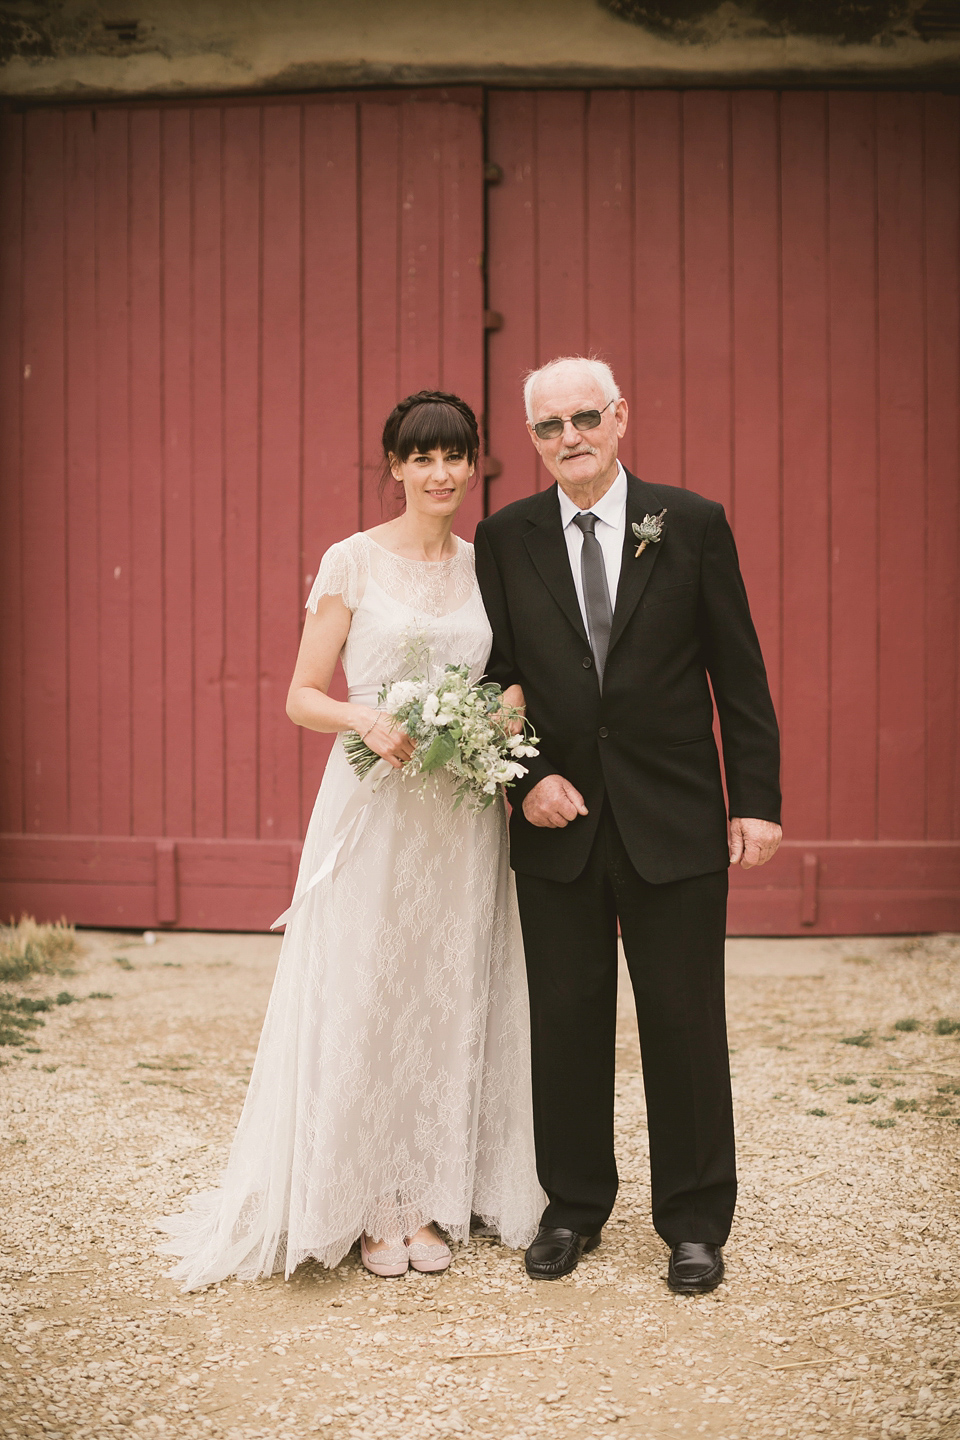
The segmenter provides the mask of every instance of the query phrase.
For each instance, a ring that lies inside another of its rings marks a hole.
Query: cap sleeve
[[[366,574],[363,548],[355,543],[361,537],[355,536],[347,540],[335,543],[323,555],[320,566],[305,606],[315,614],[321,597],[328,595],[338,595],[351,612],[356,610],[362,596]]]

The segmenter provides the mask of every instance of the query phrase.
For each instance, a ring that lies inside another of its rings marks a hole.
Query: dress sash
[[[333,840],[322,863],[293,902],[271,925],[271,931],[289,923],[298,912],[313,889],[329,876],[334,877],[348,858],[360,837],[367,817],[367,807],[382,782],[394,767],[381,757],[373,766],[344,807],[335,826]],[[375,704],[379,690],[373,687],[357,687],[349,690],[348,696],[350,703]]]

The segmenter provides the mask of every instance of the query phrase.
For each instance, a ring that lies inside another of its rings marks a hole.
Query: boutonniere
[[[635,553],[635,558],[639,557],[648,544],[658,544],[663,538],[664,522],[667,512],[666,508],[657,515],[646,514],[641,524],[633,523],[631,529],[639,543]]]

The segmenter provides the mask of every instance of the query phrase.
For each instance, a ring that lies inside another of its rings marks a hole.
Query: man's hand
[[[728,842],[731,865],[739,864],[743,870],[761,865],[771,859],[779,847],[782,837],[782,829],[778,824],[755,818],[732,818],[729,824]]]
[[[522,808],[526,819],[535,826],[549,828],[563,828],[578,816],[585,816],[588,812],[582,797],[573,785],[557,774],[551,774],[535,785],[524,798]]]

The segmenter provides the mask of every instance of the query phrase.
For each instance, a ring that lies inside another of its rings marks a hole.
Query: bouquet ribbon
[[[388,761],[381,758],[366,775],[343,809],[336,824],[333,841],[322,863],[293,902],[273,923],[269,929],[274,930],[290,922],[302,907],[311,891],[329,876],[334,876],[349,856],[358,840],[367,817],[366,809],[380,785],[393,768]]]

